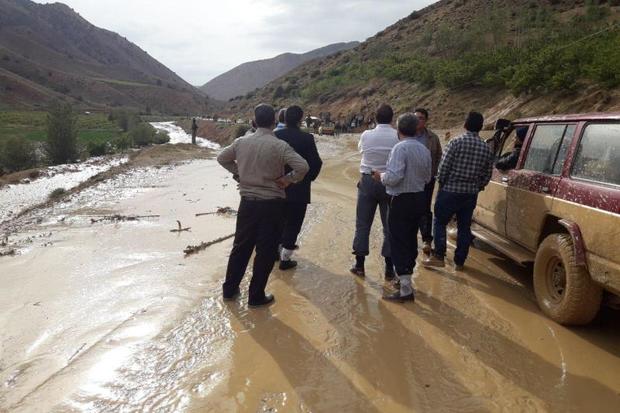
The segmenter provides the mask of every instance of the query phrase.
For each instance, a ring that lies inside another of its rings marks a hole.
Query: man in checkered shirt
[[[471,225],[474,210],[476,206],[478,193],[484,189],[490,181],[493,169],[494,155],[488,145],[480,138],[479,133],[482,129],[484,120],[482,114],[475,112],[470,112],[464,126],[467,132],[449,143],[443,154],[438,173],[439,191],[435,202],[434,235],[434,243],[435,249],[432,255],[423,262],[426,267],[445,267],[444,259],[446,252],[446,227],[452,217],[456,215],[458,232],[454,261],[456,270],[462,270],[468,255],[470,245],[472,240]]]

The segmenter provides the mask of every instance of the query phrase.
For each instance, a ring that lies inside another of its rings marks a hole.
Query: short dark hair
[[[429,113],[427,109],[423,108],[416,108],[414,111],[414,113],[419,113],[423,114],[426,120],[430,119],[429,118]]]
[[[282,108],[278,113],[278,121],[282,123],[286,122],[285,121],[285,114],[287,109],[286,108]]]
[[[526,126],[521,126],[523,127],[518,127],[516,130],[516,136],[520,141],[524,141],[525,138],[527,134],[529,128]]]
[[[393,110],[390,105],[386,104],[381,104],[377,109],[376,113],[376,117],[377,123],[382,124],[389,124],[392,122],[393,118],[394,115]]]
[[[297,127],[303,118],[303,112],[302,108],[296,105],[294,105],[286,109],[285,118],[286,125],[289,127]]]
[[[256,124],[260,128],[268,128],[274,125],[275,119],[275,111],[273,107],[269,105],[265,104],[260,104],[256,106],[254,111]]]
[[[483,115],[477,112],[472,111],[468,115],[465,122],[465,129],[470,132],[479,132],[483,129],[484,121]]]
[[[419,121],[417,117],[416,117],[414,113],[406,113],[399,116],[397,120],[397,128],[400,133],[408,137],[412,137],[416,135]]]

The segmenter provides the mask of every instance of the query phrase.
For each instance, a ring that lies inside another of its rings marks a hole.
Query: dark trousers
[[[284,211],[284,200],[250,200],[242,198],[238,211],[234,243],[229,259],[226,277],[223,287],[224,295],[233,295],[239,286],[246,271],[252,253],[256,248],[256,253],[253,265],[253,274],[249,289],[249,301],[261,301],[265,296],[265,287],[275,262],[275,256],[273,252],[277,247],[282,231],[282,218]]]
[[[454,215],[456,215],[458,232],[457,239],[457,247],[455,251],[454,262],[458,265],[464,265],[467,258],[472,239],[471,228],[473,213],[476,207],[478,194],[471,194],[448,192],[439,190],[435,203],[434,235],[435,237],[435,255],[440,258],[444,258],[446,253],[447,246],[446,231],[446,227]]]
[[[358,191],[356,211],[356,226],[353,244],[353,254],[360,256],[365,256],[369,255],[369,237],[377,206],[379,207],[381,220],[383,227],[384,239],[382,247],[382,255],[385,257],[391,257],[387,217],[390,199],[387,194],[384,186],[380,183],[372,179],[371,175],[362,174],[358,186]]]
[[[285,249],[294,250],[297,242],[297,238],[301,230],[307,209],[307,204],[299,202],[285,202],[284,219],[284,223],[281,241],[280,242]]]
[[[388,216],[389,230],[392,259],[397,275],[412,275],[415,267],[418,250],[418,246],[417,235],[421,218],[425,212],[426,198],[425,192],[419,192],[415,193],[407,193],[392,197]]]
[[[433,239],[432,231],[433,223],[433,215],[431,205],[432,207],[432,199],[435,187],[435,178],[433,178],[426,186],[425,184],[424,192],[426,196],[425,205],[425,212],[420,221],[420,233],[424,242],[432,243]]]

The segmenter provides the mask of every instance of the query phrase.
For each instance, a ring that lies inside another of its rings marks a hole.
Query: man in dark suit
[[[286,110],[285,117],[286,127],[275,132],[276,137],[286,142],[302,157],[306,160],[310,168],[304,179],[299,183],[289,186],[286,190],[286,201],[284,221],[284,228],[281,240],[282,249],[280,253],[280,270],[286,270],[297,267],[297,262],[292,260],[293,251],[297,249],[296,242],[304,220],[308,204],[311,200],[311,184],[319,175],[322,165],[322,161],[318,153],[313,135],[301,131],[300,127],[303,117],[303,110],[298,106],[291,106]]]

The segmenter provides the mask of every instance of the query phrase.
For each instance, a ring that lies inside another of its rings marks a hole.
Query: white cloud
[[[192,84],[200,85],[212,78],[244,62],[272,57],[283,52],[304,52],[336,42],[358,40],[364,40],[413,11],[434,2],[433,0],[343,0],[339,1],[327,0],[304,1],[300,0],[265,0],[261,2],[250,0],[201,1],[197,0],[104,0],[62,0],[92,24],[118,33],[139,46]],[[37,1],[44,4],[51,1]]]

